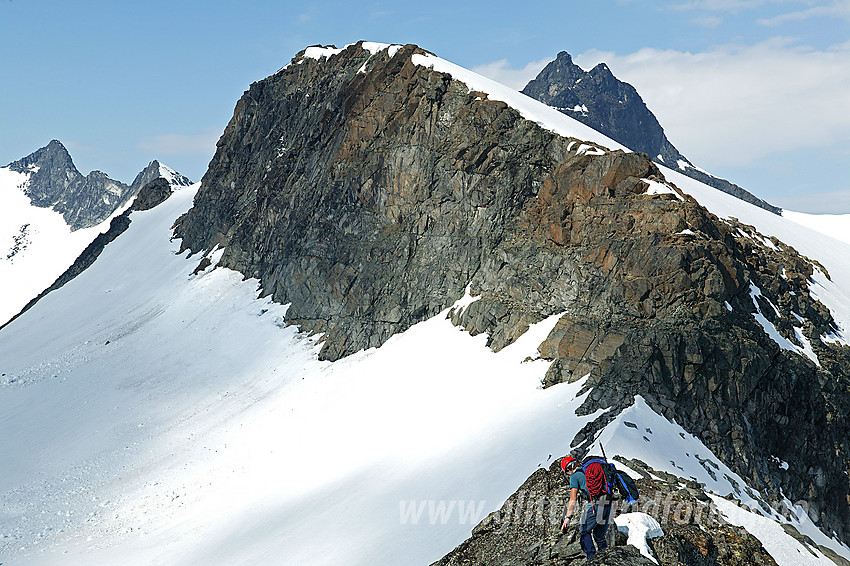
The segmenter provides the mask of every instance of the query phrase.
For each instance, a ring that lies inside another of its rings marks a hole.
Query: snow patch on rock
[[[638,512],[622,514],[615,518],[614,521],[619,531],[627,536],[627,544],[634,546],[641,552],[641,554],[656,563],[658,563],[651,550],[646,539],[664,536],[663,530],[659,524],[654,518],[647,514]]]

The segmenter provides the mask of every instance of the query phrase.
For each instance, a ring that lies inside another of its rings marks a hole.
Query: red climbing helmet
[[[571,465],[573,465],[571,464],[578,461],[574,458],[570,456],[567,456],[561,459],[561,467],[564,472],[566,472],[567,467]]]

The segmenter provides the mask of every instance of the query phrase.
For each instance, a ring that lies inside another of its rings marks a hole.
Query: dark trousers
[[[606,534],[608,529],[612,506],[612,501],[600,497],[596,502],[587,504],[581,516],[581,523],[579,533],[581,549],[586,553],[588,560],[592,558],[597,550],[601,550],[607,548]]]

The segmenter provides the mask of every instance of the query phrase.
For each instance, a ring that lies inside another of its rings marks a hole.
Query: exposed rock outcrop
[[[581,140],[560,137],[442,73],[412,63],[417,46],[372,52],[357,45],[313,59],[303,52],[277,74],[255,84],[243,95],[221,139],[193,206],[175,225],[184,247],[201,254],[223,246],[220,264],[261,280],[263,291],[289,306],[287,321],[325,336],[321,356],[332,360],[382,343],[390,336],[451,306],[468,289],[480,299],[449,316],[472,333],[486,332],[494,350],[510,344],[533,323],[556,313],[563,317],[540,349],[541,357],[554,361],[545,381],[550,385],[590,374],[586,411],[614,408],[575,437],[576,448],[640,393],[655,411],[682,424],[766,497],[782,492],[793,500],[807,499],[825,530],[850,539],[850,482],[845,471],[850,469],[850,351],[819,340],[835,326],[829,311],[809,294],[808,283],[817,265],[780,242],[767,243],[753,228],[718,219],[665,180],[647,155],[584,149]],[[782,350],[753,315],[762,316],[801,351]],[[821,366],[802,354],[801,334],[812,346]],[[774,456],[791,465],[781,469]]]
[[[781,210],[735,184],[707,173],[696,167],[676,149],[666,136],[662,127],[632,85],[618,80],[604,63],[598,64],[589,71],[585,71],[574,63],[567,52],[562,52],[531,81],[522,89],[523,93],[557,109],[635,151],[646,153],[655,161],[708,185],[778,214]]]
[[[142,211],[151,209],[163,202],[173,193],[173,187],[164,177],[157,177],[143,186],[137,195],[130,209],[132,211]]]

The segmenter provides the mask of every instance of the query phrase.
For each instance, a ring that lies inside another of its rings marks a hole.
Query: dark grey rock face
[[[172,193],[173,187],[164,177],[157,177],[143,186],[136,196],[131,209],[141,211],[150,209],[165,201]]]
[[[844,471],[850,468],[850,351],[819,340],[835,327],[829,311],[808,293],[814,263],[778,241],[768,247],[753,228],[717,218],[683,194],[647,195],[648,180],[665,181],[646,154],[617,152],[579,153],[580,141],[562,138],[521,118],[516,111],[410,59],[420,48],[407,45],[390,58],[385,50],[374,55],[356,45],[321,61],[300,55],[275,75],[252,85],[238,103],[190,211],[177,221],[175,233],[193,253],[224,246],[220,264],[261,280],[263,291],[289,306],[288,322],[325,334],[321,356],[332,360],[382,343],[392,335],[451,306],[468,286],[481,299],[448,316],[474,334],[486,332],[494,350],[511,343],[533,323],[563,312],[553,332],[539,348],[542,358],[554,361],[545,382],[551,385],[588,375],[592,391],[583,409],[614,408],[575,436],[574,444],[579,451],[591,434],[640,393],[655,411],[682,424],[767,498],[782,492],[793,500],[807,499],[825,528],[850,539],[850,481]],[[759,309],[789,341],[796,342],[792,311],[807,319],[803,329],[822,366],[779,347],[755,320],[750,284],[758,286],[766,301]],[[791,464],[782,470],[773,456]]]
[[[112,213],[136,194],[133,189],[123,183],[110,179],[104,172],[94,171],[84,177],[75,167],[65,147],[58,140],[53,140],[45,147],[22,159],[8,165],[13,171],[32,174],[25,191],[35,206],[52,208],[61,214],[73,230],[93,226],[108,218]]]
[[[561,52],[556,59],[545,67],[521,92],[553,107],[615,140],[632,150],[648,154],[653,160],[706,184],[778,214],[781,210],[728,181],[713,176],[698,169],[673,146],[666,136],[661,126],[632,85],[618,80],[604,63],[598,64],[589,71],[585,71],[575,64],[567,52]],[[679,162],[684,162],[686,167],[679,167]]]
[[[277,74],[251,86],[239,102],[212,161],[192,210],[178,221],[177,233],[192,251],[208,250],[218,244],[227,246],[220,263],[257,277],[276,300],[292,303],[287,318],[309,330],[327,332],[322,355],[333,360],[363,348],[380,345],[394,333],[434,315],[458,299],[485,257],[505,235],[521,207],[532,197],[543,174],[566,153],[566,141],[526,121],[503,103],[477,101],[464,85],[410,62],[416,46],[407,46],[390,59],[386,51],[373,55],[357,46],[346,50],[330,63],[302,57]],[[373,71],[357,72],[365,64]]]

